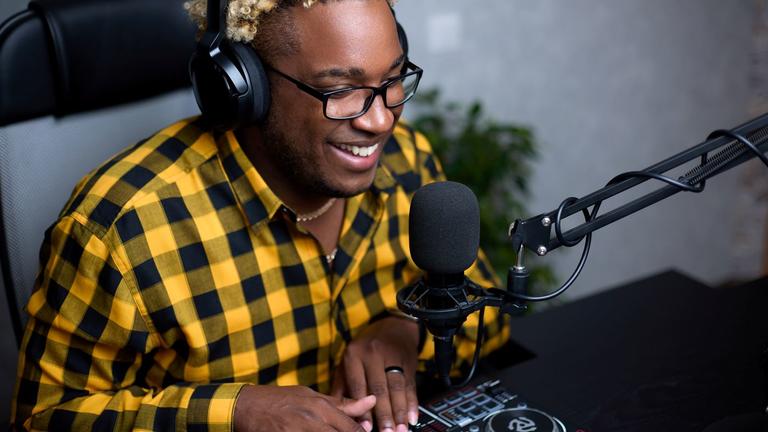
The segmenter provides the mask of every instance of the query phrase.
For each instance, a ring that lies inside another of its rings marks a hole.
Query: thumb
[[[376,395],[369,395],[359,399],[342,398],[339,408],[343,413],[352,418],[357,418],[370,411],[376,404]]]

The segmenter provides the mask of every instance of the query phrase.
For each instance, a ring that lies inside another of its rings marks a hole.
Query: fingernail
[[[366,432],[371,432],[373,427],[371,422],[367,420],[363,420],[361,423],[361,425]]]
[[[381,432],[394,432],[392,428],[388,427],[386,427],[382,429],[381,428]]]
[[[415,426],[418,422],[418,413],[415,411],[409,411],[408,416],[410,425]]]
[[[402,424],[398,424],[397,427],[397,432],[408,432],[408,428],[406,425]]]

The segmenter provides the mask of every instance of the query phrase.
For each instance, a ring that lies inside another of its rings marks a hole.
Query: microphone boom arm
[[[757,155],[754,151],[750,151],[738,137],[747,137],[761,153],[768,151],[768,113],[729,131],[721,130],[715,131],[705,142],[677,154],[642,171],[626,173],[615,178],[606,186],[581,198],[573,199],[562,209],[561,219],[589,209],[607,199],[639,185],[652,178],[658,178],[665,172],[678,167],[697,158],[702,158],[703,163],[678,180],[689,185],[691,189],[684,189],[676,185],[669,184],[571,229],[563,233],[562,237],[576,242],[588,234],[684,190],[698,192],[703,189],[692,187],[697,184],[703,185],[705,180],[743,163],[755,157],[760,157],[768,165],[764,155]],[[519,253],[522,246],[539,255],[544,255],[557,248],[565,245],[555,236],[551,234],[557,220],[558,209],[523,220],[516,220],[510,227],[509,233],[515,250]],[[711,158],[708,154],[722,147],[726,147]],[[565,244],[570,247],[576,244]]]

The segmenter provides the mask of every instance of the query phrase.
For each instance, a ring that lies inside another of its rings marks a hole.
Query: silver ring
[[[404,371],[401,367],[397,366],[389,366],[384,369],[385,373],[391,373],[389,372],[395,373],[404,374]]]

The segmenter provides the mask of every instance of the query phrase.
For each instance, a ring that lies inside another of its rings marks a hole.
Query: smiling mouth
[[[380,144],[377,143],[371,146],[358,146],[342,144],[333,144],[333,146],[343,151],[354,155],[355,156],[366,158],[374,154]]]

